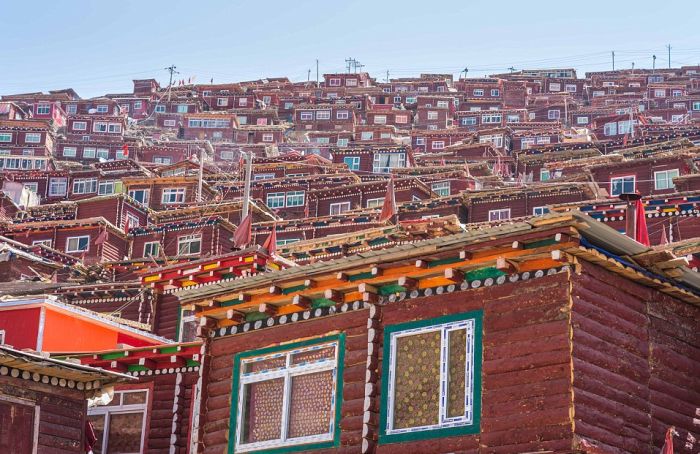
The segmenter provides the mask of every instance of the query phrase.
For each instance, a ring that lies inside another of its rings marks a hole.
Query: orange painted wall
[[[90,352],[113,349],[117,348],[118,332],[86,320],[46,308],[43,346],[42,350],[46,352]]]

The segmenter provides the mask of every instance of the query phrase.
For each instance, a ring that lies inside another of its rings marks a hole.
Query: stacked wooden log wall
[[[306,322],[275,326],[274,328],[255,331],[242,335],[236,335],[214,340],[208,347],[211,357],[208,363],[207,384],[202,396],[203,408],[200,420],[203,432],[200,442],[200,452],[220,454],[227,451],[232,400],[232,375],[234,354],[290,341],[333,334],[335,332],[344,332],[346,336],[346,346],[343,375],[343,393],[340,447],[319,451],[324,452],[355,454],[361,451],[365,395],[365,379],[367,371],[367,347],[368,343],[367,330],[368,310],[358,310],[337,316],[312,320]]]
[[[439,438],[416,442],[379,445],[376,452],[382,454],[404,454],[408,452],[435,453],[517,453],[543,450],[570,451],[572,446],[570,353],[568,311],[569,292],[568,272],[541,278],[531,283],[522,282],[391,303],[384,307],[382,325],[386,326],[404,322],[484,309],[483,342],[481,434],[475,435]]]
[[[696,452],[700,444],[689,447],[684,446],[689,432],[698,432],[698,427],[693,425],[696,409],[700,407],[700,308],[684,303],[597,267],[584,263],[582,273],[573,279],[573,306],[572,310],[575,432],[578,446],[593,445],[606,452],[654,453],[661,449],[666,428],[675,424],[679,434],[674,445],[677,453]]]
[[[38,446],[38,453],[70,452],[83,453],[84,447],[83,432],[87,410],[87,403],[84,393],[80,391],[40,384],[27,380],[1,376],[0,381],[0,395],[8,396],[27,400],[36,403],[40,408]]]
[[[198,372],[188,372],[186,373],[165,373],[157,375],[142,377],[140,382],[145,384],[152,383],[153,396],[148,416],[147,448],[149,453],[158,454],[166,454],[171,453],[171,445],[175,448],[175,454],[184,454],[188,452],[189,431],[192,391],[198,377]]]

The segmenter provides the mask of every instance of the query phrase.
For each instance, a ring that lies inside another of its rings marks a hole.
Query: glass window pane
[[[309,350],[299,353],[292,355],[292,359],[291,363],[296,365],[306,363],[313,362],[325,359],[333,359],[335,356],[335,347],[331,345],[331,347]]]
[[[136,412],[132,413],[119,413],[110,415],[109,430],[107,445],[107,454],[113,454],[140,453],[141,451],[143,412]]]
[[[244,373],[248,373],[259,372],[267,370],[277,369],[286,366],[286,355],[279,356],[252,362],[246,363],[244,367]]]
[[[242,433],[241,439],[242,443],[252,443],[270,440],[281,439],[281,426],[284,390],[284,378],[270,380],[245,385],[245,396]]]
[[[123,398],[123,405],[145,404],[147,399],[146,400],[147,393],[144,391],[140,392],[132,392],[124,393]]]
[[[465,416],[465,381],[466,359],[466,329],[460,329],[448,332],[448,368],[447,385],[448,389],[447,414],[447,418]]]
[[[104,431],[105,415],[90,415],[89,419],[92,424],[95,435],[97,440],[95,446],[92,448],[93,454],[103,454],[102,443]]]
[[[316,373],[300,375],[291,377],[291,395],[288,428],[288,438],[295,438],[330,433],[331,414],[333,399],[333,371],[325,371]]]
[[[431,425],[439,423],[440,367],[440,354],[441,334],[440,330],[425,333],[397,338],[396,343],[394,404],[393,415],[393,428],[398,429]]]

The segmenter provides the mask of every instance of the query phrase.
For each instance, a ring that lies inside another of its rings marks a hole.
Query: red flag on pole
[[[643,203],[640,198],[636,202],[636,216],[635,223],[636,225],[635,240],[640,243],[646,246],[650,246],[650,244],[646,220],[646,217]]]
[[[665,226],[662,225],[661,232],[661,236],[660,238],[659,245],[666,245],[669,243],[667,235]]]
[[[123,153],[122,153],[125,158],[128,157],[129,153],[129,151],[128,144],[124,144],[122,147],[122,149]]]
[[[384,222],[391,219],[395,215],[397,214],[395,195],[394,186],[394,180],[392,175],[387,185],[387,191],[384,199],[384,203],[379,217],[379,222]]]
[[[108,237],[108,233],[106,227],[98,236],[95,241],[95,244],[98,245],[105,243]]]
[[[264,242],[262,247],[267,250],[270,255],[274,255],[276,251],[277,234],[276,233],[276,222],[273,226],[270,234]]]
[[[252,213],[249,213],[241,222],[234,234],[233,240],[234,242],[234,246],[238,248],[243,248],[251,242],[252,220]]]
[[[666,432],[665,441],[660,454],[674,454],[673,441],[673,436],[675,431],[673,427],[669,427]]]
[[[628,142],[628,134],[625,134],[623,138],[623,142],[622,143],[624,147],[626,147]]]
[[[125,221],[124,224],[124,233],[127,234],[129,233],[130,225],[130,220],[128,216],[127,216]]]

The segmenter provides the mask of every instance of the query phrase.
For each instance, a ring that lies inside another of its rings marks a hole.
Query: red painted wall
[[[0,329],[5,330],[5,343],[18,349],[27,348],[36,349],[39,329],[40,308],[30,308],[28,309],[20,309],[0,311]]]

